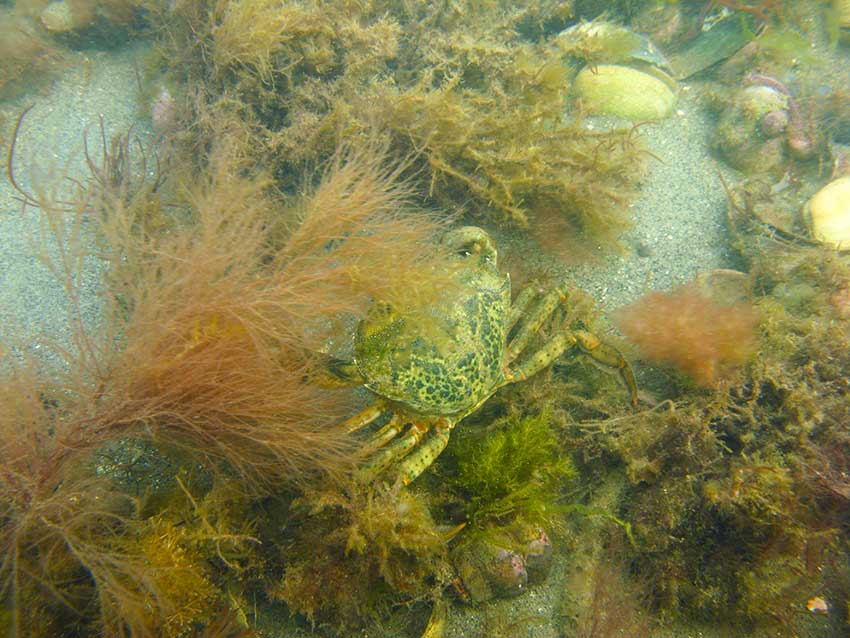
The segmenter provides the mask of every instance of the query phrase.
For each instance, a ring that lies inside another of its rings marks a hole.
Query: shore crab
[[[334,361],[330,370],[335,378],[349,384],[362,384],[378,397],[374,403],[345,422],[344,427],[353,433],[389,417],[366,441],[367,461],[359,472],[361,480],[370,481],[397,463],[399,476],[405,485],[416,479],[444,451],[454,425],[481,407],[500,387],[525,379],[545,368],[567,350],[577,349],[599,363],[618,371],[629,390],[633,405],[637,401],[637,390],[631,368],[619,352],[585,330],[570,330],[565,324],[545,345],[532,354],[523,354],[535,333],[566,299],[566,292],[559,287],[542,294],[533,287],[523,290],[512,303],[509,276],[498,269],[496,248],[488,233],[479,227],[465,226],[447,232],[441,242],[450,254],[453,284],[442,291],[441,296],[424,310],[429,329],[422,330],[422,315],[414,321],[385,304],[376,302],[359,326],[354,340],[354,361]]]

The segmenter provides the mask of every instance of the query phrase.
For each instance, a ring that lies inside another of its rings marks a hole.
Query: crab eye
[[[468,257],[476,253],[480,252],[480,247],[475,243],[469,243],[464,245],[458,249],[457,254],[462,257]]]

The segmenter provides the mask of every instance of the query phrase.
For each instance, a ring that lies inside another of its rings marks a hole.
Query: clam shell
[[[660,120],[670,115],[675,104],[676,94],[665,81],[653,75],[627,67],[616,65],[599,65],[594,68],[586,67],[580,71],[575,81],[575,91],[590,112],[612,114],[634,121]]]
[[[837,250],[850,250],[850,176],[845,176],[830,182],[820,190],[809,200],[804,209],[804,218],[814,239]]]

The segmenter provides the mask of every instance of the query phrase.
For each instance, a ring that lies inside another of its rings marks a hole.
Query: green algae
[[[457,470],[450,481],[469,503],[467,516],[472,526],[493,525],[517,519],[533,524],[550,525],[558,511],[561,491],[566,482],[577,476],[569,455],[564,454],[550,415],[545,412],[537,415],[510,417],[480,433],[466,431],[459,433],[458,440],[451,451],[456,460]]]

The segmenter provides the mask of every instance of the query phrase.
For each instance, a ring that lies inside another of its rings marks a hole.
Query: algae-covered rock
[[[575,90],[586,108],[592,112],[613,114],[634,121],[659,120],[668,117],[672,112],[676,98],[675,94],[668,83],[654,75],[628,67],[616,65],[599,65],[594,68],[586,67],[577,75],[575,82]]]
[[[521,555],[513,550],[483,541],[479,541],[464,547],[455,554],[454,562],[465,591],[471,601],[476,603],[488,601],[494,598],[508,598],[521,595],[525,591],[528,581],[528,575],[525,562]]]
[[[58,0],[47,5],[42,11],[39,17],[41,23],[48,32],[61,34],[76,31],[86,24],[87,20],[77,15],[70,4],[64,0]]]
[[[135,0],[53,0],[39,12],[38,21],[46,31],[69,43],[95,43],[105,46],[113,46],[126,40],[133,29],[141,27],[144,21],[142,17],[145,12],[142,7],[143,2]]]
[[[845,176],[830,182],[815,194],[806,205],[804,211],[804,217],[814,239],[838,250],[850,250],[850,176]]]
[[[784,170],[787,159],[786,151],[789,121],[789,96],[771,86],[755,84],[736,92],[722,111],[713,135],[712,146],[732,166],[746,173],[761,173]]]

